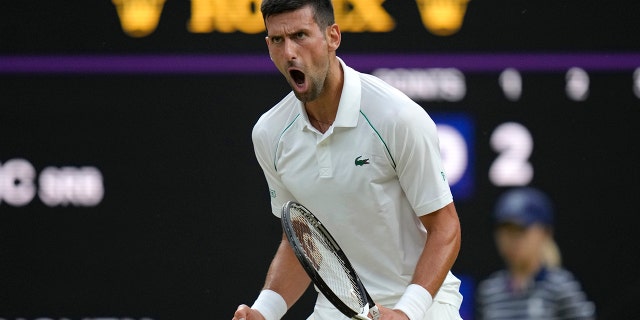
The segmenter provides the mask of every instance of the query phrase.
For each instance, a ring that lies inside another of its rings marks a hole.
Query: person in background
[[[538,320],[587,319],[596,319],[594,303],[588,300],[579,283],[572,273],[561,266],[561,255],[553,236],[554,216],[553,204],[547,195],[538,189],[531,187],[517,187],[508,190],[499,197],[494,208],[495,229],[494,233],[497,249],[507,268],[495,272],[478,284],[476,295],[476,312],[477,320],[517,320],[534,319]]]

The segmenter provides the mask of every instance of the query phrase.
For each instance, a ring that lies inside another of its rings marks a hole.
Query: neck
[[[344,74],[341,66],[337,58],[335,56],[326,78],[322,94],[315,101],[309,101],[305,103],[305,108],[309,117],[310,121],[329,126],[332,125],[336,117],[344,83]]]
[[[541,269],[543,267],[541,263],[537,258],[533,260],[519,265],[513,265],[509,268],[512,275],[512,279],[517,286],[523,286],[527,284]]]
[[[333,120],[325,122],[326,121],[321,121],[316,119],[310,115],[309,114],[309,119],[311,124],[317,129],[321,132],[324,133],[330,128],[333,123]]]

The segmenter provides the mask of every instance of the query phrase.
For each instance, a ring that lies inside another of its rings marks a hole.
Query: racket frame
[[[347,257],[331,234],[314,214],[308,209],[301,204],[294,201],[288,201],[282,208],[281,221],[283,230],[298,260],[314,284],[337,309],[345,315],[353,319],[371,320],[366,314],[371,313],[375,319],[379,319],[379,312],[377,307],[362,283],[356,272]],[[306,255],[301,242],[296,235],[293,226],[290,213],[290,210],[293,206],[302,208],[303,215],[313,223],[313,227],[318,230],[332,248],[335,253],[344,263],[345,268],[350,271],[361,296],[365,297],[367,302],[362,313],[359,313],[348,306],[338,297],[326,283],[315,268],[313,263]]]

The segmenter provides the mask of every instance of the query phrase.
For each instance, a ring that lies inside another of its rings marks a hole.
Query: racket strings
[[[298,210],[291,210],[291,217],[294,231],[301,244],[305,254],[314,267],[316,271],[333,292],[348,306],[354,310],[359,310],[367,303],[367,299],[362,295],[354,275],[347,266],[345,262],[336,252],[337,249],[317,226],[319,223],[314,220],[309,220],[307,216]]]

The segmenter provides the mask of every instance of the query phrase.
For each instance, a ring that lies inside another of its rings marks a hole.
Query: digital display
[[[257,1],[197,0],[186,2],[147,0],[144,8],[134,1],[115,0],[96,3],[81,1],[12,1],[0,5],[0,285],[0,320],[60,320],[117,319],[154,320],[230,318],[238,303],[251,303],[262,286],[267,268],[281,238],[280,222],[271,215],[267,186],[253,154],[250,135],[256,119],[291,90],[268,58]],[[556,234],[565,266],[576,274],[603,319],[630,318],[635,305],[638,260],[634,254],[638,237],[629,222],[635,210],[630,200],[638,195],[638,145],[633,138],[640,119],[640,45],[636,26],[640,3],[612,4],[589,2],[458,1],[455,9],[434,6],[434,1],[335,0],[337,21],[344,26],[339,56],[354,69],[376,75],[407,94],[426,110],[438,126],[441,152],[462,224],[462,248],[453,270],[463,281],[463,319],[473,319],[473,291],[477,282],[502,265],[494,247],[490,214],[496,196],[510,186],[535,185],[547,191],[557,206]],[[313,302],[311,288],[283,319],[305,319]],[[451,10],[451,19],[440,19],[439,10]],[[616,272],[604,274],[614,263]]]

